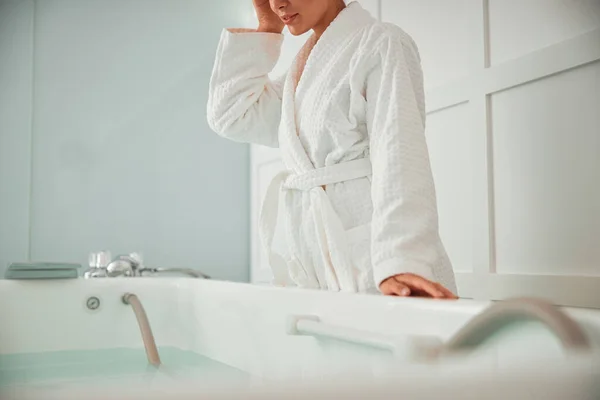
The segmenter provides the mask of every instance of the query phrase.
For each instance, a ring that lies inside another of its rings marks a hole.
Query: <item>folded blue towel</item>
[[[7,270],[5,274],[5,279],[73,279],[78,277],[78,270],[81,266],[80,264],[66,263],[58,263],[41,262],[37,263],[12,263]]]

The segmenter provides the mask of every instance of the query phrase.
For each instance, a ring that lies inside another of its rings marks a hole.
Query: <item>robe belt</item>
[[[283,286],[297,284],[302,287],[323,288],[318,281],[325,282],[329,290],[358,291],[347,239],[347,234],[339,217],[335,211],[323,186],[371,176],[372,172],[370,159],[359,159],[326,167],[313,169],[297,174],[284,171],[275,176],[268,187],[261,211],[259,226],[259,233],[262,245],[273,272],[275,284]],[[303,219],[312,221],[317,233],[316,241],[319,246],[319,252],[325,266],[324,270],[302,266],[297,258],[299,252],[297,243],[293,240],[292,229],[300,229],[299,226],[292,227],[288,220],[287,227],[287,239],[291,257],[287,260],[272,250],[272,244],[277,224],[279,201],[279,193],[284,191],[286,215],[291,215],[289,197],[293,191],[302,191],[310,194],[312,212],[303,215]]]

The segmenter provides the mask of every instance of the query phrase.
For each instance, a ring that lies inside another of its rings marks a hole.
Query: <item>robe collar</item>
[[[319,38],[313,33],[305,43],[296,57],[292,66],[291,73],[296,91],[301,90],[302,81],[306,81],[311,82],[315,76],[328,61],[335,57],[338,51],[343,48],[345,43],[348,41],[364,27],[377,21],[357,2],[353,1],[342,10],[331,23]]]

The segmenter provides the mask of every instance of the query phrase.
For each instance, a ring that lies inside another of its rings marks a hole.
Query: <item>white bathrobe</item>
[[[351,3],[337,17],[318,40],[313,35],[302,48],[286,76],[274,82],[268,78],[279,57],[283,35],[243,30],[223,30],[210,85],[207,120],[214,131],[229,139],[280,148],[286,171],[275,178],[267,192],[261,216],[259,232],[277,283],[302,287],[357,292],[375,291],[383,280],[396,274],[413,273],[442,284],[456,293],[452,268],[439,235],[436,197],[425,138],[425,111],[422,75],[418,50],[410,37],[396,26],[376,21],[357,3]],[[279,194],[283,194],[287,254],[276,254],[271,247],[277,221]]]

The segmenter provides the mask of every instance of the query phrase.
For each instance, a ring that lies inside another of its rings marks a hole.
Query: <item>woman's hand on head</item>
[[[393,276],[383,281],[380,285],[380,291],[385,295],[408,297],[426,297],[440,299],[455,299],[459,298],[450,291],[438,283],[429,280],[417,275],[408,273]]]
[[[272,11],[269,0],[253,0],[253,4],[258,18],[259,24],[258,32],[281,33],[284,27],[284,24],[280,17]]]

